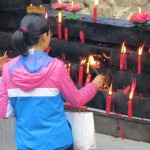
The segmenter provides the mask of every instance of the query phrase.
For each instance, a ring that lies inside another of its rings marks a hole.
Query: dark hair
[[[15,50],[20,54],[24,56],[27,56],[28,54],[28,49],[33,45],[37,44],[41,35],[44,33],[48,33],[48,32],[50,28],[49,23],[44,16],[44,15],[36,13],[33,13],[26,15],[22,20],[20,24],[20,29],[19,29],[13,34],[12,39],[12,44]]]

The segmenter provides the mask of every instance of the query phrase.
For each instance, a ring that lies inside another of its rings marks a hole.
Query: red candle
[[[94,6],[93,11],[93,22],[96,23],[97,19],[97,6]]]
[[[95,0],[94,4],[93,13],[93,22],[96,23],[97,19],[97,10],[98,0]]]
[[[131,120],[132,118],[132,101],[133,93],[132,90],[129,96],[128,105],[128,119]]]
[[[87,76],[85,85],[89,83],[91,79],[91,74],[88,74]]]
[[[61,39],[62,39],[62,27],[61,23],[58,23],[58,38]]]
[[[110,112],[112,99],[112,95],[108,95],[107,97],[106,108],[106,114],[108,114],[109,116]]]
[[[128,119],[131,120],[132,118],[132,101],[130,99],[128,102]]]
[[[124,58],[125,56],[122,52],[120,55],[120,70],[123,70],[124,66]]]
[[[85,40],[84,33],[85,32],[81,31],[82,40],[81,43],[85,43]]]
[[[127,59],[126,52],[125,41],[122,45],[122,47],[120,57],[120,70],[122,70],[126,68],[127,68]]]
[[[64,38],[65,36],[65,41],[68,41],[68,29],[69,28],[65,27],[65,34]]]
[[[49,53],[51,49],[51,48],[52,47],[48,46],[45,51],[46,54],[50,54]]]
[[[124,69],[127,69],[127,54],[124,54],[124,65],[123,63]]]
[[[142,60],[141,56],[143,49],[144,45],[140,47],[139,46],[138,55],[138,74],[141,74],[141,66]]]
[[[141,62],[142,60],[140,55],[138,55],[138,74],[141,74]]]
[[[132,79],[132,83],[131,90],[130,91],[134,93],[136,88],[136,79],[134,78]]]
[[[79,71],[79,72],[78,85],[82,85],[83,81],[83,66],[80,66]]]
[[[62,39],[62,28],[61,21],[62,11],[59,11],[58,14],[58,38],[61,39]]]
[[[79,34],[80,36],[81,43],[85,43],[85,41],[84,32],[82,31],[81,30]]]
[[[106,101],[106,114],[108,114],[109,116],[111,107],[112,99],[112,84],[111,84],[108,94]]]

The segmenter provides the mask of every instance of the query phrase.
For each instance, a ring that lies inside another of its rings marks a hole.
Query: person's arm
[[[0,86],[0,118],[6,119],[9,118],[13,117],[14,115],[13,109],[10,103],[10,102],[7,91],[6,83],[7,77],[10,75],[5,71],[7,71],[7,67],[4,67],[4,71],[3,72],[1,81]]]
[[[64,64],[63,63],[60,70],[59,81],[59,86],[61,93],[66,100],[74,107],[78,107],[85,104],[93,98],[97,92],[98,88],[103,84],[103,79],[105,78],[101,75],[97,76],[93,81],[80,89],[77,89],[70,77]]]

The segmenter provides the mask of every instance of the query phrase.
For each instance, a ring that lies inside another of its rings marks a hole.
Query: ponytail
[[[25,45],[24,37],[23,33],[24,34],[22,30],[18,29],[20,30],[18,30],[13,34],[12,39],[12,44],[14,48],[20,55],[27,56],[28,54],[28,48],[26,44]]]

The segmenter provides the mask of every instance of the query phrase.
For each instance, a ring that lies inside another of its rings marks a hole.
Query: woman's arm
[[[65,99],[74,107],[80,107],[78,106],[83,105],[90,101],[95,95],[96,94],[98,89],[103,83],[103,81],[104,77],[102,75],[98,76],[90,83],[80,89],[77,89],[69,75],[67,70],[64,64],[63,63],[60,70],[59,83],[59,87],[62,94]]]

